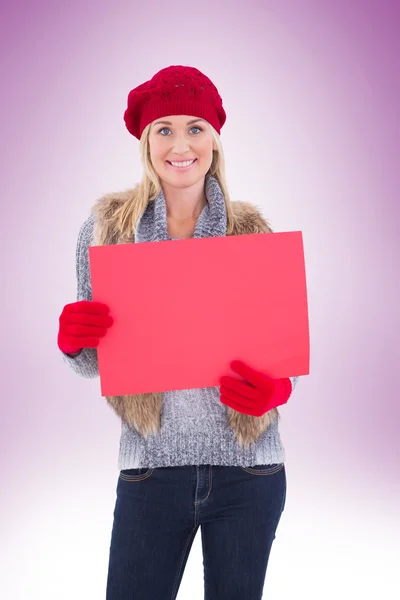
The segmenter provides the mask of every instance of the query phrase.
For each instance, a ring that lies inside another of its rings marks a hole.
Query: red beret
[[[178,65],[165,68],[156,73],[150,80],[138,86],[130,91],[128,97],[128,104],[124,114],[124,121],[129,132],[139,140],[145,127],[155,119],[170,115],[191,115],[207,120],[219,133],[226,120],[226,114],[222,104],[222,100],[217,89],[210,79],[196,68]]]

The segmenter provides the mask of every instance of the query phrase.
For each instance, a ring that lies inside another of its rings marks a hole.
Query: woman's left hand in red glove
[[[259,417],[274,408],[287,402],[292,392],[292,386],[290,378],[274,379],[263,373],[255,370],[251,367],[242,361],[235,360],[230,365],[233,371],[240,375],[246,381],[241,381],[236,378],[229,376],[222,376],[220,379],[220,399],[222,403],[241,413]]]

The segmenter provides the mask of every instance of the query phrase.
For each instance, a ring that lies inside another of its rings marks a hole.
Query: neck
[[[163,182],[163,191],[166,205],[167,215],[167,219],[179,222],[193,220],[197,220],[207,202],[207,200],[204,189],[204,179],[189,187],[181,188],[171,186]]]

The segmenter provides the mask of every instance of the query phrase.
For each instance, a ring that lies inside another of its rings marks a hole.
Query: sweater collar
[[[205,192],[207,203],[204,207],[197,221],[193,237],[197,238],[225,236],[227,227],[227,219],[226,208],[223,193],[219,184],[215,177],[208,175],[205,179]],[[142,216],[137,222],[135,238],[135,242],[168,241],[166,202],[162,188],[160,192],[154,200],[149,202]]]

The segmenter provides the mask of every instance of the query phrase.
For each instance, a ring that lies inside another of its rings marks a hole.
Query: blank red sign
[[[218,386],[221,374],[233,374],[229,366],[232,359],[240,359],[275,378],[309,374],[309,325],[303,240],[301,232],[244,235],[89,247],[93,300],[103,302],[109,306],[114,323],[98,346],[98,358],[102,395],[119,395]]]

